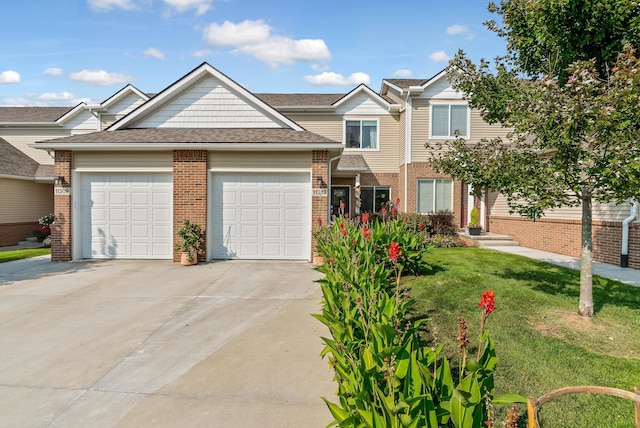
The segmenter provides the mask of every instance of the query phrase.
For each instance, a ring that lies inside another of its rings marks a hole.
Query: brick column
[[[174,150],[173,155],[173,231],[174,243],[179,243],[177,233],[182,226],[185,219],[201,226],[206,237],[207,215],[207,150]],[[174,248],[173,261],[180,261],[180,252]],[[198,256],[198,261],[206,261],[206,253]]]
[[[52,232],[51,239],[51,261],[72,261],[72,197],[70,193],[60,193],[54,193],[54,207],[55,221],[51,228]],[[62,184],[54,185],[54,190],[60,188],[72,188],[72,179],[71,174],[73,166],[73,155],[71,151],[55,151],[54,177],[63,176]]]
[[[317,150],[312,152],[312,188],[315,194],[312,197],[312,231],[318,230],[320,226],[318,221],[319,217],[322,221],[325,226],[328,222],[327,212],[328,214],[328,196],[330,191],[327,187],[328,183],[328,152],[323,150]],[[312,256],[316,254],[316,240],[312,234],[311,245]],[[317,180],[318,177],[322,177],[322,185],[318,185]]]

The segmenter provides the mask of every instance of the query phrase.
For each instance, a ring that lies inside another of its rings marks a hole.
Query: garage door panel
[[[270,173],[258,174],[236,173],[214,173],[212,178],[211,215],[211,254],[213,258],[278,259],[308,259],[310,250],[311,218],[311,186],[309,173]],[[289,232],[285,231],[290,226]]]
[[[81,174],[81,199],[80,204],[81,216],[81,257],[86,258],[132,258],[171,259],[173,250],[172,221],[172,187],[171,174],[164,173],[134,174],[106,173],[102,174]]]

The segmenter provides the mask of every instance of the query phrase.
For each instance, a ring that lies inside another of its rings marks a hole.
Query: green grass
[[[488,318],[486,329],[494,340],[499,361],[496,377],[496,395],[510,392],[538,397],[543,394],[564,386],[591,385],[615,387],[631,391],[634,385],[640,387],[640,289],[614,281],[594,276],[595,315],[591,320],[577,316],[579,288],[579,272],[518,256],[475,248],[444,248],[430,250],[433,264],[432,276],[405,279],[415,300],[415,317],[429,317],[427,338],[444,345],[449,359],[457,362],[458,315],[462,312],[470,328],[470,337],[477,337],[481,310],[477,305],[481,294],[488,289],[496,291],[496,309]],[[602,396],[582,394],[560,398],[544,405],[540,413],[542,427],[633,427],[633,405],[630,401]]]
[[[35,257],[52,253],[50,248],[34,248],[32,249],[8,250],[4,251],[0,251],[0,263],[27,258]]]

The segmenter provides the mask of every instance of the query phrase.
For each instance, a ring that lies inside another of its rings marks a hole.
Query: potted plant
[[[198,260],[198,255],[204,253],[205,247],[201,226],[197,224],[192,223],[188,220],[184,220],[183,227],[178,232],[178,236],[182,241],[176,245],[178,250],[182,251],[181,258],[181,265],[190,265],[197,264]]]
[[[479,213],[478,208],[474,206],[471,211],[470,216],[470,220],[467,226],[467,230],[469,235],[474,236],[480,236],[482,228],[479,221]]]

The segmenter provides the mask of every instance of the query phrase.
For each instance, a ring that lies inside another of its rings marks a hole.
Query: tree
[[[484,119],[490,123],[499,123],[513,130],[505,140],[497,139],[471,144],[460,138],[440,145],[429,145],[434,169],[474,185],[505,194],[512,210],[522,215],[539,216],[547,209],[569,206],[582,206],[582,241],[579,312],[583,316],[593,316],[592,279],[592,206],[594,201],[620,203],[640,195],[640,62],[630,41],[640,41],[640,2],[617,0],[503,0],[499,6],[490,3],[489,9],[503,16],[504,27],[500,28],[491,20],[486,25],[507,39],[508,56],[495,59],[494,69],[484,60],[476,66],[460,51],[446,70],[452,86],[467,96],[471,107],[479,109]],[[583,34],[583,28],[593,29]]]

